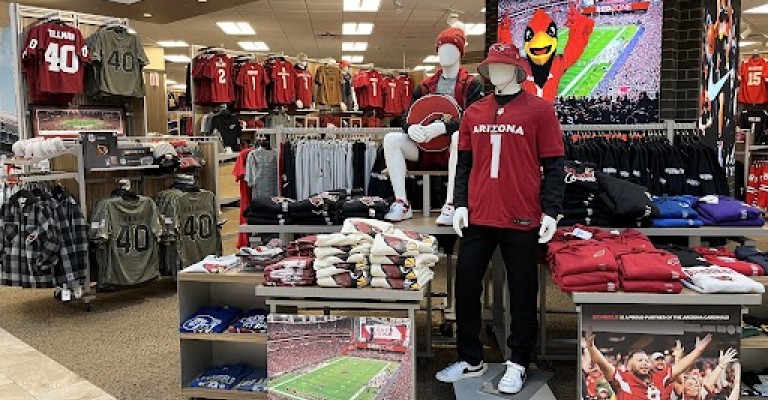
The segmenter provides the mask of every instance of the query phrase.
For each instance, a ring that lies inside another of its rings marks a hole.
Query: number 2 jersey
[[[202,260],[208,255],[221,255],[221,240],[218,228],[218,210],[214,193],[204,190],[187,192],[177,189],[169,189],[158,193],[157,202],[169,239],[163,249],[164,264],[163,269],[164,274],[173,275],[178,271]]]
[[[71,101],[73,95],[83,93],[83,80],[85,65],[90,61],[89,50],[79,30],[75,27],[60,23],[49,22],[33,26],[28,31],[22,55],[22,70],[26,78],[31,102],[44,102],[65,103]]]
[[[144,97],[145,91],[143,76],[143,68],[150,62],[137,36],[128,32],[108,29],[101,29],[87,39],[87,44],[93,62],[86,78],[88,93],[94,97],[111,96]]]
[[[159,277],[160,259],[159,239],[163,231],[159,211],[153,199],[140,195],[134,199],[118,197],[108,198],[100,201],[94,208],[91,226],[91,240],[99,244],[96,251],[96,258],[99,265],[99,287],[136,285]]]

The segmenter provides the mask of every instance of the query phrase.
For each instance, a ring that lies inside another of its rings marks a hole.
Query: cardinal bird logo
[[[363,222],[355,222],[357,223],[353,223],[353,225],[356,231],[360,233],[366,234],[373,237],[377,234],[382,233],[382,231],[374,226]]]

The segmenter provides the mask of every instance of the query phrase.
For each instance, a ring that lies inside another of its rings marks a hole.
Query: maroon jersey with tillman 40
[[[500,105],[494,95],[487,96],[471,105],[464,114],[460,127],[459,151],[471,151],[473,160],[469,181],[468,204],[470,224],[476,225],[523,230],[531,230],[540,226],[542,211],[540,196],[541,176],[541,159],[564,156],[562,133],[553,105],[529,93],[523,91],[505,105]]]

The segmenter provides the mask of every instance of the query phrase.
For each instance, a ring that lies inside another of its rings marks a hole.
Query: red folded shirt
[[[560,289],[564,292],[616,292],[619,286],[617,282],[606,282],[606,283],[578,286],[561,286]]]
[[[560,286],[574,287],[589,286],[589,285],[602,284],[610,282],[616,282],[618,279],[618,274],[614,271],[606,271],[604,272],[594,272],[569,275],[560,277],[555,283]]]
[[[670,253],[661,251],[647,252],[641,252],[629,253],[619,256],[620,271],[623,278],[629,280],[663,281],[678,280],[685,277],[678,257]]]
[[[728,249],[724,247],[715,248],[699,247],[695,247],[693,250],[702,255],[709,255],[727,257],[736,258],[735,254]]]
[[[608,247],[614,254],[618,256],[624,253],[633,252],[640,250],[652,251],[656,250],[651,241],[642,233],[633,229],[628,229],[619,234],[613,234],[609,232],[603,231],[595,235],[595,238]]]
[[[745,276],[761,276],[765,275],[765,271],[759,265],[739,260],[735,258],[726,256],[704,255],[704,259],[711,264],[722,267],[731,269]]]
[[[550,262],[553,274],[556,279],[571,275],[595,272],[613,272],[618,271],[618,266],[615,257],[612,252],[602,245],[597,244],[593,241],[585,241],[582,243],[575,243],[563,248],[556,252],[551,253]]]
[[[652,281],[642,280],[638,281],[634,280],[622,280],[622,287],[623,291],[628,292],[662,293],[679,294],[682,290],[683,286],[680,281]]]

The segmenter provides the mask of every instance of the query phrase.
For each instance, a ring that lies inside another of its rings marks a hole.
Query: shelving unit
[[[129,171],[142,170],[159,169],[159,165],[142,165],[140,166],[121,166],[102,168],[91,168],[87,171],[94,172],[110,172]]]
[[[236,363],[247,363],[255,367],[266,367],[267,349],[267,334],[194,334],[180,333],[179,338],[181,357],[181,373],[182,393],[185,398],[206,399],[260,400],[268,398],[266,393],[245,392],[232,390],[219,390],[192,388],[186,386],[207,368],[218,365]],[[219,273],[178,273],[179,322],[180,325],[200,307],[224,305],[237,307],[246,310],[257,308],[267,308],[265,300],[257,296],[256,288],[263,283],[263,273]]]

